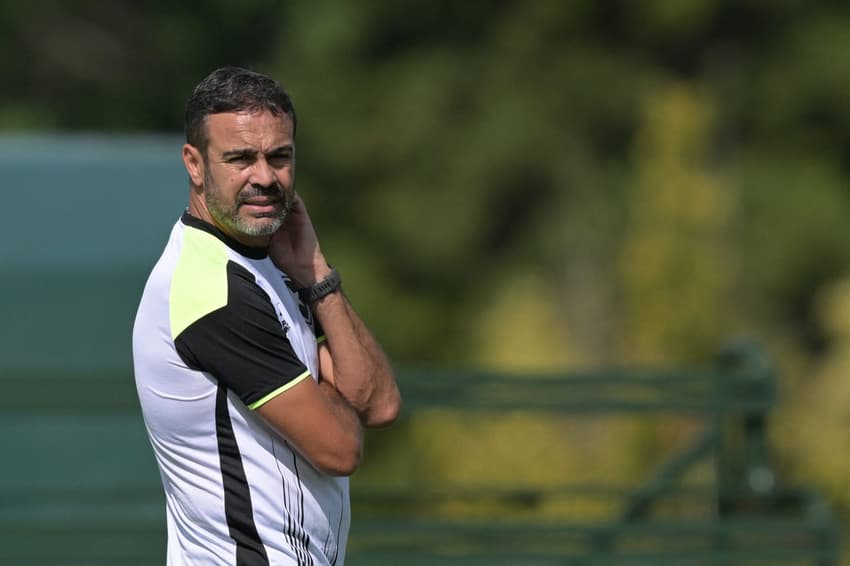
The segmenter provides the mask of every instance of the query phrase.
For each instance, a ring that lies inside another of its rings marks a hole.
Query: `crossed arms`
[[[375,338],[355,311],[343,291],[339,289],[312,304],[314,312],[328,339],[319,346],[319,380],[305,379],[257,409],[258,413],[268,422],[319,470],[332,475],[350,475],[359,465],[362,451],[364,427],[380,427],[390,425],[397,417],[401,407],[401,398],[389,360]],[[296,196],[295,205],[284,227],[272,238],[270,253],[272,260],[300,286],[305,287],[323,279],[331,272],[319,247],[315,232],[301,198]]]

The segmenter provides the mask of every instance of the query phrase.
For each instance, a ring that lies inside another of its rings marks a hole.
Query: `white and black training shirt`
[[[285,275],[269,260],[266,250],[244,246],[206,222],[184,213],[171,232],[170,238],[145,287],[133,330],[133,353],[136,384],[147,429],[165,489],[168,539],[167,566],[209,565],[248,566],[275,565],[342,566],[350,520],[348,478],[329,476],[315,469],[253,411],[303,379],[317,379],[317,331],[310,309],[300,302]]]

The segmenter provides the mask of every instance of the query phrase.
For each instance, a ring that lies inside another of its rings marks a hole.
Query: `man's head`
[[[268,76],[238,67],[222,67],[209,74],[194,88],[186,104],[184,125],[186,142],[205,153],[209,139],[206,127],[207,117],[213,114],[228,112],[254,112],[267,111],[276,116],[287,114],[292,122],[294,136],[297,122],[295,110],[290,98],[278,82]]]
[[[183,157],[191,182],[189,211],[200,218],[212,223],[232,237],[248,245],[265,245],[273,233],[283,224],[294,199],[295,113],[290,99],[278,83],[266,76],[239,68],[227,67],[213,72],[195,88],[186,105],[186,143],[183,148]]]

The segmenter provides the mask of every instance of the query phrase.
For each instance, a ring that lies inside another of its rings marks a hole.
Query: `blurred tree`
[[[554,313],[539,322],[553,337],[564,335],[551,325],[587,324],[578,345],[596,352],[606,351],[602,311],[611,288],[605,255],[614,247],[611,229],[618,200],[608,198],[624,169],[619,159],[637,93],[633,87],[643,70],[592,44],[567,49],[571,34],[579,36],[584,20],[599,17],[592,3],[524,3],[450,4],[418,10],[416,19],[404,20],[403,32],[385,22],[398,17],[399,5],[375,0],[367,11],[341,12],[334,1],[300,5],[292,14],[295,33],[282,38],[276,71],[286,78],[304,116],[323,120],[317,127],[304,127],[299,142],[301,180],[314,187],[323,234],[346,254],[337,261],[356,279],[364,265],[381,276],[369,279],[370,292],[401,307],[375,316],[376,328],[401,358],[441,363],[483,359],[468,347],[480,331],[479,316],[501,308],[492,302],[511,281],[540,277],[550,286],[563,275],[564,284],[540,293]],[[587,206],[595,206],[601,214],[588,219]],[[555,364],[570,359],[553,350]],[[576,299],[578,287],[588,294]],[[599,91],[611,92],[600,100]]]
[[[778,422],[776,440],[782,451],[783,460],[790,463],[795,477],[803,481],[815,481],[826,490],[832,501],[836,502],[846,516],[850,511],[850,494],[846,486],[846,479],[850,473],[850,461],[844,457],[850,447],[850,439],[846,432],[850,422],[850,390],[846,382],[850,366],[850,280],[845,278],[825,288],[818,296],[816,306],[819,317],[825,328],[831,345],[827,355],[815,366],[813,375],[788,387],[788,392],[795,400]]]
[[[850,209],[846,191],[847,181],[835,163],[810,154],[804,145],[796,151],[767,151],[752,148],[739,155],[738,181],[742,187],[734,237],[738,241],[741,270],[736,286],[738,303],[744,308],[749,322],[764,336],[778,341],[777,353],[789,356],[818,357],[828,344],[827,332],[817,310],[815,300],[821,290],[841,279],[850,259],[850,248],[846,244],[850,236],[850,227],[847,222]]]
[[[0,129],[19,129],[40,128],[98,130],[178,131],[182,129],[183,104],[191,88],[216,65],[235,64],[251,67],[263,60],[278,29],[273,15],[279,12],[281,5],[273,0],[248,0],[240,3],[238,9],[226,2],[172,2],[156,0],[142,4],[128,0],[66,2],[47,0],[33,3],[3,2],[0,13],[0,66],[7,77],[0,84]]]
[[[648,99],[642,128],[637,137],[635,154],[635,184],[628,196],[630,217],[623,247],[621,280],[623,297],[623,354],[626,360],[643,364],[659,364],[667,360],[684,361],[709,357],[730,328],[733,315],[731,285],[735,278],[737,264],[728,235],[734,204],[734,196],[729,186],[710,170],[711,108],[689,85],[678,83],[666,87]]]

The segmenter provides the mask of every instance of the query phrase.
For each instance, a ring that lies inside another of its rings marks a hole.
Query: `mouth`
[[[254,215],[264,215],[277,214],[281,208],[281,204],[279,200],[275,198],[265,197],[257,197],[244,200],[240,204],[241,207],[246,209]]]

